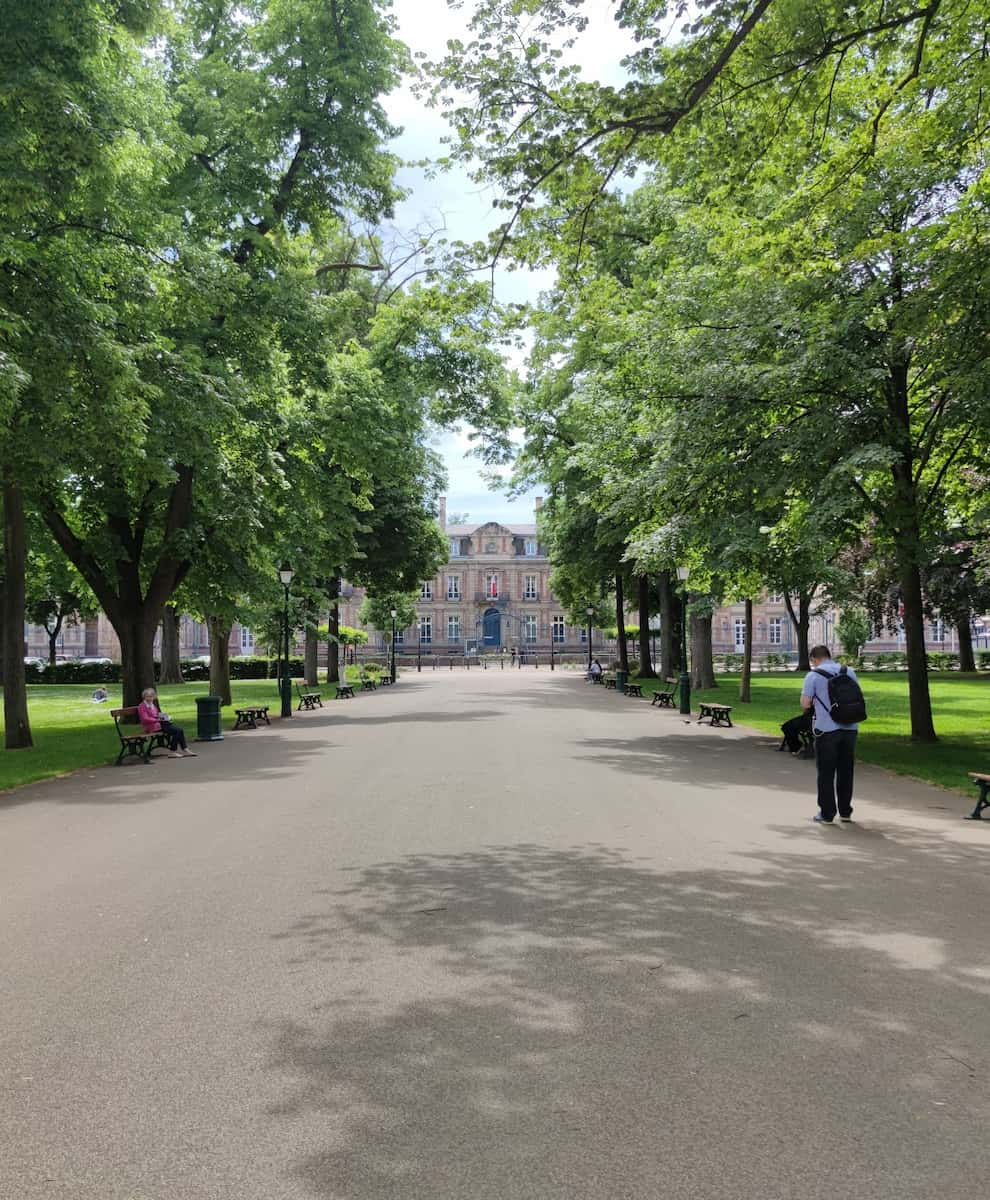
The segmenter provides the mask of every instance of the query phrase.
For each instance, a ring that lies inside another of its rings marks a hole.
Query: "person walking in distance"
[[[812,668],[805,677],[801,698],[802,709],[811,710],[815,741],[819,813],[814,816],[814,822],[832,824],[837,812],[843,822],[851,822],[855,752],[859,723],[866,718],[865,702],[854,671],[835,662],[827,646],[819,645],[811,649],[809,657]]]

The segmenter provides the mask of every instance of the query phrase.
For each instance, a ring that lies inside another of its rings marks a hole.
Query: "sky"
[[[420,168],[402,168],[398,180],[411,194],[397,207],[395,226],[406,230],[443,221],[451,239],[477,240],[483,237],[499,218],[492,208],[492,192],[473,183],[461,168],[428,180]],[[441,434],[434,445],[445,461],[449,477],[447,512],[469,513],[469,520],[532,521],[533,497],[541,493],[539,488],[511,502],[502,492],[490,490],[481,475],[479,460],[464,456],[470,447],[469,429]],[[460,11],[449,9],[445,0],[393,0],[393,10],[398,22],[398,36],[414,52],[424,52],[433,60],[443,56],[448,38],[468,38],[467,24],[472,4],[467,0]],[[435,158],[445,152],[441,141],[448,128],[439,110],[431,110],[404,86],[385,100],[390,119],[406,131],[394,144],[395,152],[405,159]],[[589,29],[582,37],[575,56],[589,78],[618,81],[623,77],[618,64],[631,45],[611,19],[612,6],[601,0],[588,0]],[[500,271],[496,275],[496,299],[505,302],[535,301],[541,291],[552,283],[551,272]]]

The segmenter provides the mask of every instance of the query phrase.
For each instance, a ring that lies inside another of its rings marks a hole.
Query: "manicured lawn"
[[[108,685],[110,699],[102,704],[91,703],[94,685],[29,685],[29,712],[35,745],[33,749],[20,751],[0,751],[0,791],[84,767],[113,761],[120,747],[109,711],[120,704],[120,685]],[[196,697],[209,694],[209,686],[204,682],[158,688],[162,707],[185,731],[190,740],[196,735]],[[280,711],[275,680],[244,680],[232,682],[232,697],[235,705],[252,704],[269,705],[273,716]],[[223,728],[230,729],[236,720],[232,708],[223,710]]]
[[[860,676],[870,718],[862,727],[858,747],[859,759],[948,788],[973,794],[974,787],[967,777],[967,771],[990,772],[990,674],[931,673],[930,684],[936,730],[940,740],[934,745],[920,745],[910,742],[907,680],[906,673],[864,673]],[[732,720],[779,736],[781,722],[799,713],[799,697],[803,676],[793,673],[754,675],[752,685],[752,703],[744,704],[738,701],[739,675],[718,676],[718,689],[692,692],[692,707],[696,713],[699,699],[733,705]],[[657,681],[643,680],[644,696],[655,689]]]

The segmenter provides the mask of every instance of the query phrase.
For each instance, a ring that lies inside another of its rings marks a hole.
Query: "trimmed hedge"
[[[47,664],[43,667],[33,664],[24,665],[27,683],[88,684],[115,684],[121,682],[122,669],[120,663],[85,662],[70,660],[56,664],[54,670]],[[250,656],[230,659],[230,679],[254,679],[275,678],[276,662],[263,657]],[[205,682],[209,680],[209,664],[198,660],[182,660],[183,679],[187,682]],[[290,658],[291,677],[300,678],[304,677],[304,665],[302,657]],[[160,670],[160,661],[154,663],[156,680]]]

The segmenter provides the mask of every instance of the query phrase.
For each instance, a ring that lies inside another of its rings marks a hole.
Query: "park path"
[[[812,766],[773,752],[771,739],[741,731],[714,731],[582,683],[573,673],[539,670],[406,674],[399,685],[203,748],[200,758],[93,771],[15,792],[0,808],[0,1174],[1,1200],[789,1200],[974,1200],[990,1178],[990,939],[990,829],[962,821],[962,798],[863,769],[854,827],[813,827]]]

